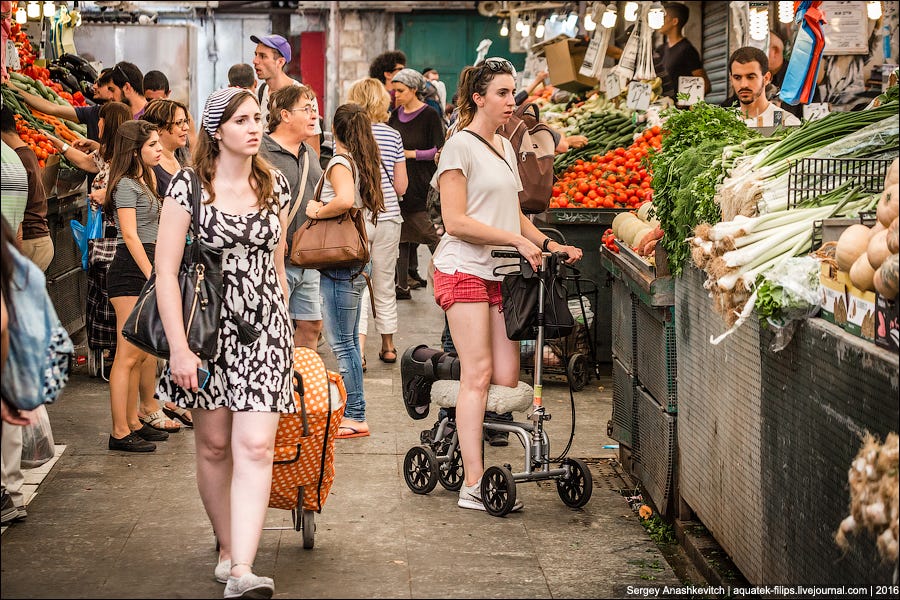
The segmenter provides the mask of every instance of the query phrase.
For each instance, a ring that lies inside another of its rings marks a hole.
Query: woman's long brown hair
[[[348,103],[338,107],[333,118],[333,129],[335,138],[350,151],[360,175],[359,191],[364,205],[372,214],[372,220],[374,223],[379,213],[384,211],[384,197],[381,187],[380,152],[371,129],[371,122],[365,109],[358,104]]]
[[[145,184],[146,190],[157,203],[157,208],[161,211],[161,203],[156,193],[156,185],[152,168],[143,165],[141,155],[142,148],[149,138],[151,133],[158,130],[156,126],[148,122],[140,120],[130,120],[119,126],[113,145],[108,184],[106,190],[106,199],[104,203],[104,212],[110,219],[116,214],[115,197],[115,190],[121,178],[129,178],[137,181],[141,181]]]

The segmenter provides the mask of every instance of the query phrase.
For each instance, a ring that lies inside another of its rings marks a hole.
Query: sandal
[[[176,420],[167,418],[163,410],[161,408],[147,415],[139,415],[140,422],[154,429],[171,433],[180,432],[181,426]],[[174,428],[172,425],[167,426],[169,423],[174,424]]]
[[[161,409],[166,416],[175,421],[180,421],[185,427],[192,428],[193,426],[192,417],[190,411],[173,404],[169,407],[168,403]]]
[[[379,352],[379,358],[382,362],[389,363],[395,363],[397,359],[397,349],[387,349]]]

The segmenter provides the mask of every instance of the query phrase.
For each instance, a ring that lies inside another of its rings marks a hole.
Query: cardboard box
[[[847,298],[846,279],[839,277],[839,273],[836,268],[826,263],[822,263],[820,272],[821,308],[820,316],[830,322],[842,326],[846,323],[847,313]]]
[[[862,338],[875,341],[875,318],[876,296],[875,292],[863,291],[855,287],[849,280],[847,286],[847,321],[843,326],[846,331]]]
[[[551,85],[566,91],[577,92],[592,88],[598,85],[597,79],[580,75],[579,70],[583,61],[588,46],[578,40],[571,38],[547,45],[543,48],[547,63]]]
[[[900,304],[897,300],[891,301],[884,298],[878,294],[876,299],[875,328],[875,343],[880,347],[896,353],[900,352]]]

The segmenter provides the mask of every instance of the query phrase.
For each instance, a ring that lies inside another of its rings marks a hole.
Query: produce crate
[[[833,158],[804,158],[792,163],[788,175],[788,203],[792,208],[806,199],[830,192],[852,179],[865,193],[882,193],[884,186],[884,179],[893,159]]]
[[[638,385],[634,389],[636,410],[640,433],[640,440],[635,453],[635,473],[658,509],[663,514],[668,514],[673,485],[676,460],[676,416],[667,412],[642,386]]]
[[[677,363],[674,307],[659,308],[638,304],[635,311],[636,352],[635,375],[639,384],[643,386],[671,413],[676,413],[678,409],[677,398]]]
[[[637,347],[634,324],[635,318],[635,300],[633,295],[621,279],[617,278],[612,281],[611,323],[612,331],[611,335],[612,353],[613,357],[619,360],[629,372],[633,371],[635,362],[635,351]]]
[[[86,217],[86,199],[79,194],[62,198],[48,197],[48,224],[54,247],[54,257],[46,272],[48,292],[60,319],[70,335],[82,328],[85,323],[87,284],[86,272],[82,269],[81,254],[74,240],[70,225],[70,220],[77,220],[83,223]]]
[[[613,358],[613,399],[612,416],[609,435],[613,439],[633,449],[637,448],[638,444],[637,427],[635,405],[635,381],[630,371],[618,360]]]
[[[52,278],[47,279],[48,294],[62,324],[71,336],[86,325],[87,279],[79,264],[77,268]]]

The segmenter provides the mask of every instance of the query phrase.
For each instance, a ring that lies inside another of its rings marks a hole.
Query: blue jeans
[[[350,277],[359,269],[322,269],[320,280],[320,290],[322,301],[323,323],[326,337],[338,362],[339,373],[342,375],[348,396],[344,415],[348,420],[365,422],[365,405],[361,351],[359,345],[359,331],[360,303],[362,288],[366,285],[364,276],[360,275],[351,280]]]

